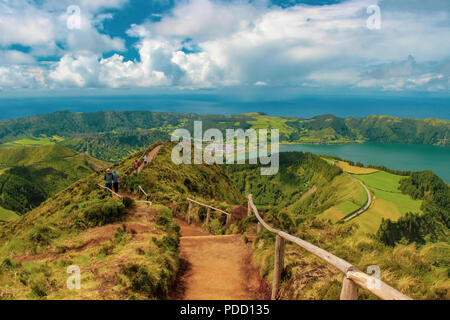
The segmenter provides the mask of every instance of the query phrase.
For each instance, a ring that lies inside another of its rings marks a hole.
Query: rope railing
[[[258,224],[276,235],[275,252],[275,260],[273,281],[272,288],[272,301],[278,298],[281,279],[281,274],[284,268],[284,258],[285,240],[289,241],[299,246],[332,265],[344,274],[343,285],[340,297],[341,300],[357,300],[357,288],[358,286],[371,292],[380,298],[386,300],[413,300],[382,281],[362,272],[348,262],[312,244],[301,239],[274,228],[269,225],[263,220],[254,204],[252,195],[248,195],[248,200],[249,214],[253,211],[258,220]]]
[[[192,199],[188,198],[187,199],[189,203],[188,212],[188,224],[192,223],[191,222],[191,213],[192,203],[194,203],[196,204],[204,207],[207,208],[207,212],[206,223],[208,223],[210,218],[210,214],[211,210],[213,210],[221,213],[226,215],[227,216],[226,223],[228,225],[229,220],[231,216],[231,214],[227,212],[217,208],[211,206]]]

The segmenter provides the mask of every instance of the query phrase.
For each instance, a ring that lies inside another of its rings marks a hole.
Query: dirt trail
[[[151,163],[156,156],[160,149],[161,149],[162,145],[160,145],[154,148],[148,153],[147,158],[147,165]],[[145,164],[146,163],[142,162],[138,169],[138,172],[141,172],[145,166]]]
[[[176,222],[180,225],[182,234],[180,247],[181,251],[182,270],[178,281],[178,285],[173,295],[173,299],[194,300],[248,300],[267,299],[267,287],[251,264],[251,250],[250,245],[244,245],[240,235],[224,236],[212,236],[194,224],[189,225],[182,220],[176,218]]]

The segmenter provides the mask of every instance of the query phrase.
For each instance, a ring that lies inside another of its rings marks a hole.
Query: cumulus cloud
[[[140,59],[131,61],[124,58],[125,40],[101,33],[103,20],[114,18],[104,8],[121,8],[127,1],[123,0],[105,1],[80,1],[82,28],[78,31],[61,27],[67,20],[67,12],[63,11],[70,1],[46,0],[39,6],[24,5],[28,10],[18,37],[3,34],[2,30],[8,31],[17,20],[0,23],[0,46],[16,43],[32,47],[30,54],[4,53],[5,61],[11,61],[12,74],[29,69],[12,68],[21,63],[32,63],[34,58],[46,50],[61,57],[57,63],[41,66],[43,81],[35,80],[32,72],[17,83],[29,80],[35,85],[41,84],[53,87],[129,87],[174,86],[188,88],[204,88],[232,86],[346,87],[350,88],[367,87],[388,90],[449,90],[448,66],[450,43],[444,39],[450,38],[449,11],[443,1],[436,0],[426,4],[416,1],[379,0],[382,16],[382,29],[370,30],[366,27],[367,7],[378,2],[373,0],[352,0],[319,6],[292,2],[290,6],[276,6],[267,1],[229,0],[179,0],[174,8],[155,21],[149,20],[139,25],[131,25],[126,35],[137,40],[135,45]],[[9,19],[19,19],[15,7],[10,6],[1,15]],[[26,35],[32,35],[39,23],[46,28],[43,32],[31,40]],[[35,21],[27,20],[28,15],[39,16]],[[102,53],[113,51],[112,55],[106,59]],[[427,10],[419,10],[426,6]]]

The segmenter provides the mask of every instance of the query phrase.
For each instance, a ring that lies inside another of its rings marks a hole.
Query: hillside
[[[94,173],[76,182],[50,198],[20,219],[0,225],[0,298],[7,299],[153,299],[167,298],[168,292],[175,280],[179,266],[178,250],[179,240],[179,227],[173,221],[173,214],[185,215],[187,196],[199,199],[213,199],[229,206],[241,201],[239,192],[230,185],[230,179],[226,171],[218,166],[176,166],[169,160],[172,144],[163,145],[154,161],[137,174],[132,174],[131,165],[133,161],[154,148],[154,145],[132,156],[115,166],[123,180],[121,192],[137,200],[144,195],[138,191],[138,186],[142,185],[154,203],[151,207],[128,198],[122,200],[114,198],[96,184],[103,183],[103,173]],[[78,265],[81,269],[83,291],[71,291],[66,289],[67,269],[71,265]]]
[[[228,168],[238,188],[245,194],[253,192],[256,203],[265,220],[273,226],[318,246],[350,262],[363,271],[370,265],[377,265],[381,271],[381,279],[415,299],[449,299],[448,256],[449,245],[445,235],[448,231],[448,196],[440,193],[445,191],[440,179],[432,174],[415,174],[410,178],[376,170],[340,164],[344,169],[359,173],[352,176],[342,173],[338,167],[329,162],[311,154],[292,153],[280,155],[280,172],[274,177],[257,176],[258,166],[238,166]],[[339,299],[342,275],[333,268],[325,265],[320,260],[291,244],[287,245],[281,295],[281,299]],[[274,235],[264,230],[255,237],[253,261],[267,281],[271,281],[273,269],[273,256],[275,241]],[[364,181],[375,196],[374,204],[357,218],[344,223],[341,219],[363,206],[367,200],[366,193],[356,179]],[[254,216],[239,223],[237,229],[250,237],[256,230]],[[358,296],[362,299],[376,299],[370,293],[359,290]],[[429,197],[429,203],[422,203],[419,198]],[[432,238],[433,233],[440,233],[439,237]],[[424,210],[431,211],[421,218]],[[410,211],[418,213],[410,216]],[[416,201],[410,194],[415,194]],[[445,220],[447,225],[441,226]]]
[[[292,117],[274,117],[259,113],[228,115],[205,115],[139,111],[120,112],[112,111],[89,113],[73,113],[65,111],[54,113],[0,121],[0,143],[10,145],[52,143],[56,141],[76,150],[106,161],[117,161],[156,141],[168,139],[170,133],[177,128],[186,128],[192,132],[194,121],[202,121],[204,130],[214,128],[225,131],[226,129],[271,128],[279,129],[281,143],[317,143],[324,144],[372,142],[425,144],[450,146],[450,139],[445,139],[450,133],[450,121],[437,119],[410,119],[382,116],[370,116],[363,118],[339,118],[332,115],[323,115],[307,119]]]
[[[40,146],[21,146],[0,148],[0,162],[2,169],[0,176],[0,206],[4,209],[23,214],[35,207],[52,195],[63,189],[77,180],[90,174],[95,171],[105,168],[108,164],[83,154],[79,154],[74,151],[57,144],[49,144]],[[6,215],[3,209],[0,215],[0,220],[10,220],[11,217]]]

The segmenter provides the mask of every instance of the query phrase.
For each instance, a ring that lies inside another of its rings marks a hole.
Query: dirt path
[[[222,236],[212,236],[194,224],[189,225],[182,220],[176,219],[176,222],[180,225],[182,234],[180,247],[181,251],[182,270],[180,274],[177,287],[173,295],[173,299],[194,300],[248,300],[267,299],[267,285],[262,281],[257,272],[251,265],[251,247],[243,243],[240,235]]]
[[[161,149],[162,145],[160,145],[154,148],[148,153],[147,158],[147,165],[151,163],[156,156],[160,149]],[[138,169],[138,172],[141,172],[145,166],[145,164],[146,163],[142,162]]]

